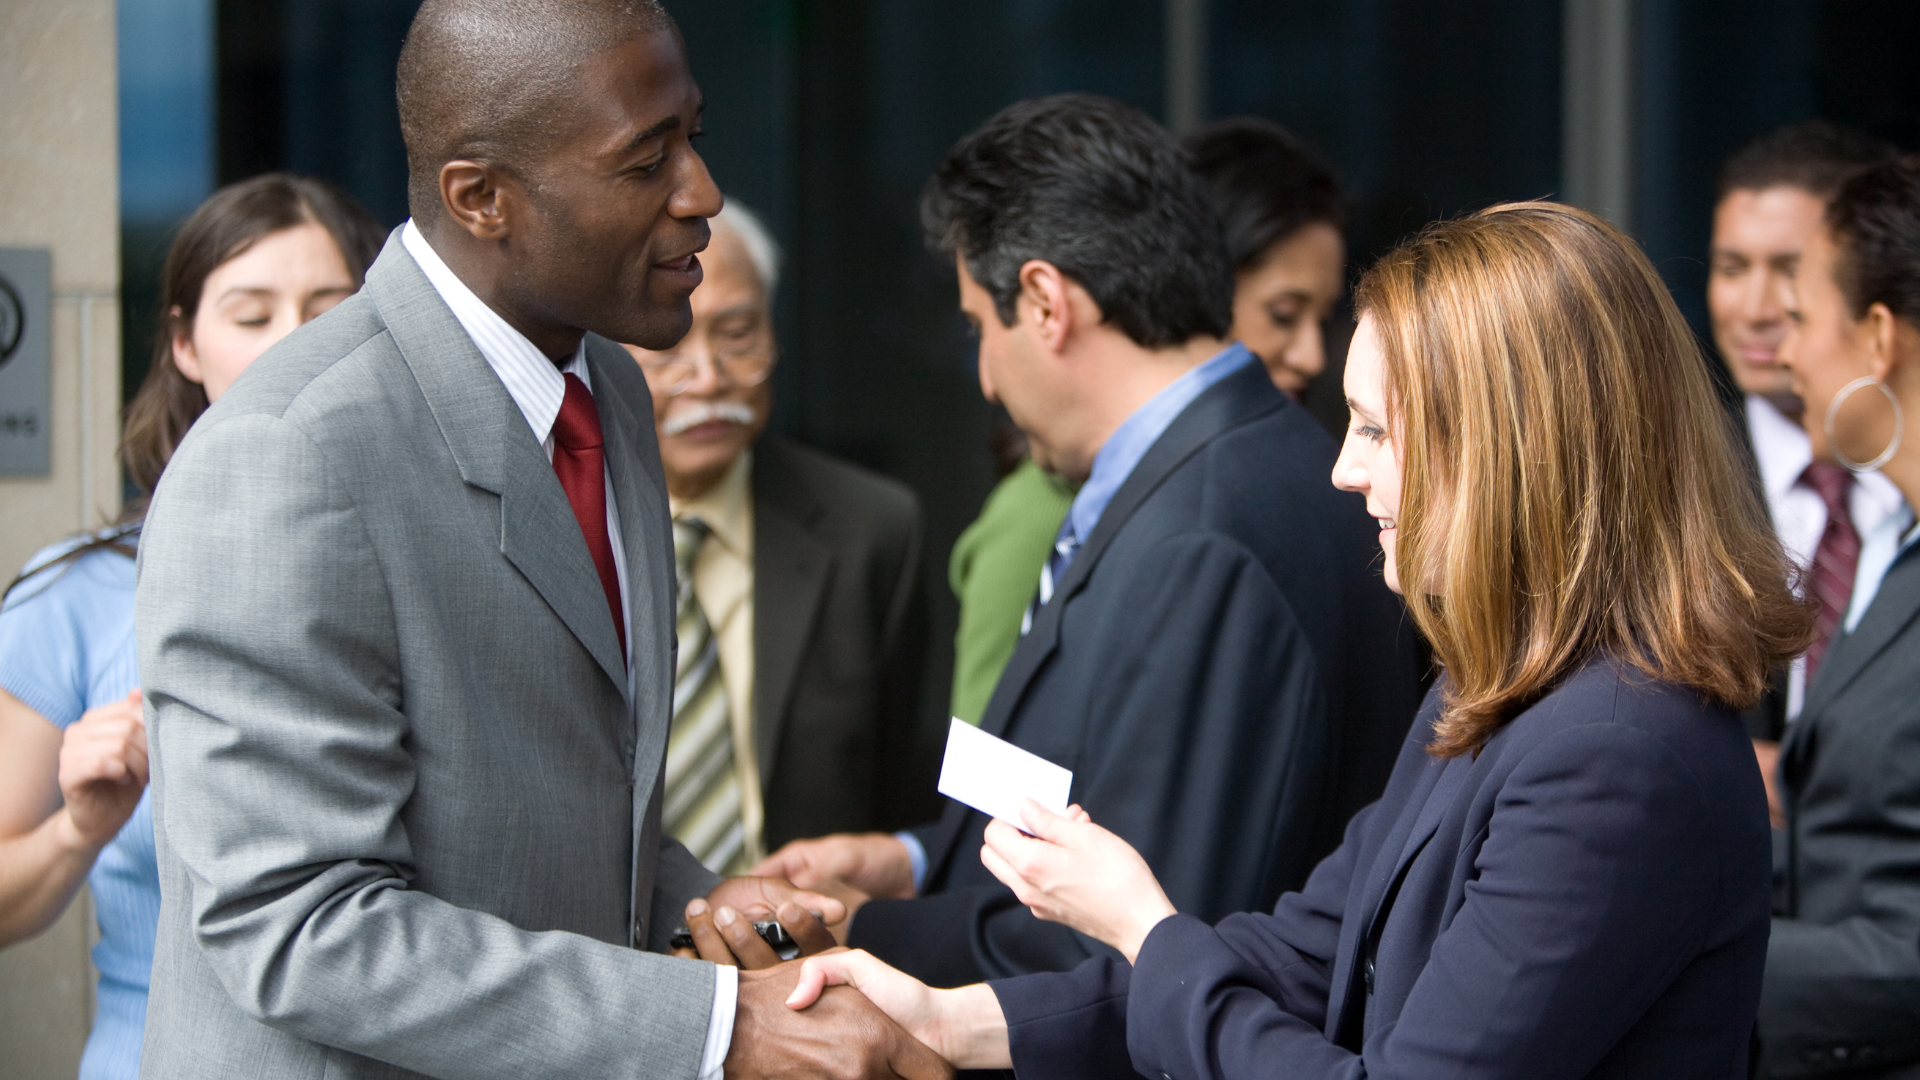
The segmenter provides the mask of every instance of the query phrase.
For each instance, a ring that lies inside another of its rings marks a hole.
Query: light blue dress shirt
[[[1089,476],[1072,502],[1060,535],[1070,540],[1073,550],[1090,538],[1105,510],[1141,460],[1174,421],[1189,405],[1207,390],[1255,360],[1253,353],[1238,341],[1178,377],[1129,415],[1097,451]],[[905,831],[895,834],[907,850],[916,893],[923,887],[927,871],[927,853],[917,837]],[[1060,567],[1063,578],[1071,560],[1071,555]]]
[[[46,565],[83,542],[83,537],[46,548],[28,562],[29,578],[13,591],[0,615],[0,686],[64,731],[87,710],[122,700],[138,683],[134,627],[134,561],[118,552],[99,549],[58,567]],[[101,936],[91,955],[99,972],[96,1018],[80,1065],[80,1080],[130,1080],[137,1076],[160,901],[150,795],[144,793],[133,815],[101,853],[88,877]]]

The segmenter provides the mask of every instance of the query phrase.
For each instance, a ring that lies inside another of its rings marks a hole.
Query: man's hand
[[[706,898],[691,901],[686,910],[687,925],[695,941],[695,952],[681,950],[676,954],[752,970],[773,967],[781,960],[752,927],[754,920],[777,919],[805,956],[833,947],[838,943],[827,924],[844,924],[848,916],[846,905],[833,897],[797,889],[784,880],[761,877],[737,877],[723,880]]]
[[[1779,789],[1777,778],[1780,743],[1755,739],[1753,745],[1757,760],[1764,782],[1771,823],[1775,829],[1785,828],[1783,803]]]
[[[67,821],[78,845],[96,852],[113,839],[137,807],[149,777],[148,752],[140,692],[137,688],[124,699],[86,712],[64,732],[60,751],[59,780]]]
[[[764,971],[744,971],[740,974],[734,1031],[724,1067],[726,1078],[823,1077],[839,1080],[898,1077],[902,1080],[952,1080],[952,1066],[890,1019],[860,993],[845,986],[828,987],[812,1005],[799,1013],[785,1004],[796,991],[801,964],[793,961]]]
[[[820,838],[790,842],[750,870],[750,874],[784,878],[805,889],[831,891],[837,881],[865,896],[901,900],[915,895],[911,864],[906,845],[889,833],[836,834]]]

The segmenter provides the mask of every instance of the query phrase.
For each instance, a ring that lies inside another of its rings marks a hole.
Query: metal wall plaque
[[[50,250],[0,248],[0,476],[48,475],[50,469]]]

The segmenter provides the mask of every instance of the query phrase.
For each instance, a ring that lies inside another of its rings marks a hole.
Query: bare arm
[[[77,892],[99,854],[136,808],[147,780],[146,742],[137,690],[124,701],[90,711],[64,732],[8,692],[0,689],[0,946],[10,945],[43,931],[59,917]]]

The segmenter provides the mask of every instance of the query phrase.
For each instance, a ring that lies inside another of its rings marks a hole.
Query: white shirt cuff
[[[715,992],[708,1029],[699,1069],[698,1080],[721,1080],[725,1060],[729,1051],[736,1012],[738,988],[738,968],[716,964]]]
[[[916,896],[922,892],[927,874],[927,854],[923,845],[912,832],[902,831],[892,835],[906,847],[909,858],[912,880]]]

